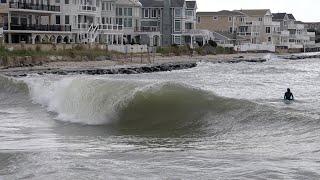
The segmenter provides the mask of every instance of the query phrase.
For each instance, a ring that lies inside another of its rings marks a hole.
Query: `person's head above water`
[[[290,88],[287,88],[287,92],[290,92],[291,91]]]

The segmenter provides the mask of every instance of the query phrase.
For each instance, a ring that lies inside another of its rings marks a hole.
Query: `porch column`
[[[193,39],[194,37],[192,35],[190,36],[191,38],[190,48],[193,49],[194,47],[194,40]]]
[[[106,38],[106,44],[109,45],[109,35],[107,33]]]
[[[116,39],[116,45],[120,44],[119,43],[119,36],[117,35],[115,35]]]
[[[48,17],[49,19],[49,23],[48,21],[49,25],[52,25],[51,15],[49,15]]]
[[[9,10],[8,15],[8,30],[11,30],[11,13]],[[8,33],[8,42],[9,44],[12,43],[12,34],[10,33]]]
[[[112,40],[111,44],[114,45],[114,35],[112,33],[111,42]]]
[[[35,44],[35,38],[37,37],[32,34],[31,36],[32,40],[32,44]]]

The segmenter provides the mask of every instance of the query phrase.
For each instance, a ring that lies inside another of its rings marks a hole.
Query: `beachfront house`
[[[196,15],[197,5],[196,1],[174,0],[140,0],[142,4],[141,32],[152,32],[153,37],[147,37],[147,33],[144,37],[144,42],[150,45],[157,45],[166,46],[174,44],[181,45],[187,45],[194,46],[196,42],[203,44],[214,37],[210,31],[197,29],[196,22]]]
[[[273,16],[273,21],[278,22],[280,23],[281,33],[282,35],[281,40],[278,45],[284,48],[293,49],[300,49],[315,44],[315,33],[313,32],[308,32],[307,28],[306,28],[304,23],[298,21],[297,22],[295,18],[292,14],[282,13],[274,13]]]
[[[3,25],[5,40],[8,43],[20,43],[20,42],[36,44],[37,43],[92,43],[121,44],[132,41],[130,40],[135,37],[135,29],[139,27],[140,23],[140,14],[141,4],[136,0],[49,0],[45,1],[41,0],[26,0],[22,2],[21,0],[11,0],[7,1],[3,0],[0,5],[0,20]]]
[[[200,29],[205,29],[210,31],[213,32],[215,39],[216,42],[223,46],[230,46],[244,43],[245,39],[237,35],[237,33],[239,29],[239,27],[246,16],[242,13],[241,12],[222,10],[223,11],[213,12],[198,12],[197,15],[197,27]]]

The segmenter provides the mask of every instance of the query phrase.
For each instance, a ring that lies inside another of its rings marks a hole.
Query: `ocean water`
[[[33,75],[23,78],[14,79],[0,76],[0,179],[175,179],[320,179],[320,67],[320,59],[312,59],[295,61],[285,60],[270,54],[267,63],[249,63],[225,64],[199,63],[197,68],[178,71],[132,75],[109,75],[97,76],[75,75],[62,76],[54,75]],[[282,102],[283,94],[289,86],[293,91],[296,101],[290,104]]]

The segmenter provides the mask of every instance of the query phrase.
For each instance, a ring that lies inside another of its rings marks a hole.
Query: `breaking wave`
[[[34,103],[40,104],[45,107],[51,112],[56,113],[56,119],[62,121],[87,125],[106,125],[124,133],[161,133],[191,134],[196,131],[197,134],[202,131],[220,134],[229,131],[235,127],[234,124],[242,124],[263,123],[273,121],[279,121],[283,118],[288,119],[286,115],[280,115],[269,109],[248,101],[232,99],[217,96],[211,92],[206,91],[190,86],[183,84],[171,82],[152,83],[148,82],[123,80],[97,79],[87,77],[75,78],[68,78],[56,80],[49,80],[45,78],[25,78],[24,82],[8,78],[1,77],[0,81],[5,85],[0,89],[11,93],[18,92],[28,93]]]

